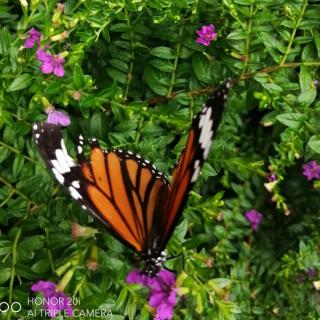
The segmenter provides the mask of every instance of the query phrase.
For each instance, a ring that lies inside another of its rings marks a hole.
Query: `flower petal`
[[[53,72],[53,63],[50,61],[46,61],[41,65],[40,70],[43,72],[41,73],[48,74],[49,74]]]
[[[53,68],[53,73],[58,77],[63,77],[64,75],[64,69],[62,65],[60,64],[55,64]]]
[[[56,286],[56,284],[55,283],[50,281],[45,281],[41,280],[36,283],[32,285],[31,290],[37,292],[41,292],[45,295],[47,295],[55,290]]]
[[[70,125],[71,121],[69,116],[63,112],[54,110],[48,113],[47,123],[55,124],[57,125],[66,126]]]

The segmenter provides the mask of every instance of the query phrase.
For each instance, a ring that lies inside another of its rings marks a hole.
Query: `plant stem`
[[[320,66],[320,61],[312,61],[308,62],[301,62],[287,63],[283,65],[277,65],[266,67],[256,71],[252,72],[245,73],[239,80],[233,80],[233,83],[235,83],[242,80],[249,79],[253,77],[259,73],[263,73],[268,74],[277,71],[282,68],[296,68],[302,65],[309,66]],[[179,93],[184,91],[180,91],[178,92],[173,92],[169,95],[165,96],[159,96],[146,100],[145,103],[149,105],[153,105],[161,102],[169,100],[175,97]],[[185,93],[193,97],[202,95],[207,94],[211,94],[215,91],[216,87],[214,86],[208,86],[208,87],[196,89]]]
[[[7,186],[8,187],[14,192],[26,200],[31,204],[35,205],[39,205],[37,203],[29,199],[28,196],[27,196],[23,193],[17,189],[5,179],[4,178],[0,176],[0,182]]]
[[[1,141],[0,140],[0,145],[17,154],[21,154],[24,158],[28,160],[34,164],[38,163],[37,162],[37,161],[23,154],[22,153],[21,151]]]
[[[127,80],[125,85],[124,100],[127,101],[127,97],[129,90],[130,85],[132,78],[132,73],[134,64],[133,60],[134,61],[135,54],[134,53],[134,34],[130,20],[130,16],[128,16],[126,9],[125,12],[127,20],[127,23],[129,31],[130,37],[130,41],[131,53],[129,70],[127,76]]]
[[[171,75],[170,85],[168,91],[167,96],[169,96],[173,93],[172,92],[175,82],[176,75],[176,71],[178,64],[178,63],[181,47],[181,38],[183,31],[183,25],[182,25],[179,30],[179,39],[176,48],[176,55],[174,60],[173,69]]]
[[[249,60],[250,46],[250,36],[252,28],[252,22],[254,7],[252,3],[250,6],[250,12],[248,24],[247,29],[247,34],[245,46],[245,56],[244,65],[240,78],[243,76],[246,71]]]
[[[291,34],[287,48],[285,53],[280,63],[280,66],[283,66],[285,63],[287,58],[290,53],[293,42],[298,28],[299,28],[301,22],[306,8],[308,4],[308,0],[304,0],[303,5],[301,10],[300,15],[296,24],[296,25]]]
[[[15,268],[17,257],[17,245],[21,235],[22,230],[21,227],[20,227],[17,232],[14,241],[12,251],[12,263],[10,280],[8,296],[9,302],[8,300],[9,305],[11,305],[13,301],[13,289],[15,274]],[[8,312],[7,319],[11,319],[11,310]]]

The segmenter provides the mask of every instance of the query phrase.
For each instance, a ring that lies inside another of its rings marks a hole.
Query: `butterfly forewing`
[[[42,122],[34,125],[33,130],[33,136],[43,158],[51,169],[57,179],[68,191],[75,200],[81,204],[82,208],[86,209],[120,240],[138,252],[142,252],[152,231],[156,209],[156,204],[159,193],[169,189],[169,185],[162,173],[139,155],[119,150],[103,151],[96,140],[92,140],[88,162],[83,155],[83,137],[79,136],[78,155],[78,164],[75,163],[66,150],[60,126]]]
[[[227,91],[231,84],[227,81],[213,96],[208,99],[202,110],[193,120],[189,133],[186,145],[181,155],[173,172],[172,177],[171,189],[166,209],[164,210],[162,222],[162,227],[164,230],[161,243],[163,248],[170,237],[187,201],[189,192],[193,187],[199,175],[201,167],[208,156],[214,136],[218,128],[222,115],[227,96]]]

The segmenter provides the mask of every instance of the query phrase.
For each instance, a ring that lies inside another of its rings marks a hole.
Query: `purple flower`
[[[271,172],[267,177],[267,178],[269,182],[273,182],[276,181],[276,175],[275,174]]]
[[[48,74],[52,73],[58,77],[63,77],[64,75],[64,71],[63,64],[65,63],[65,59],[59,55],[52,55],[40,48],[39,48],[36,53],[37,59],[42,62],[42,66],[41,64],[40,69],[44,74]]]
[[[130,271],[127,276],[126,279],[127,283],[132,284],[140,284],[144,286],[148,286],[149,282],[151,278],[146,274],[136,269],[135,269],[131,271]]]
[[[205,46],[209,46],[211,42],[212,41],[216,38],[217,34],[217,33],[213,32],[215,31],[214,25],[212,24],[211,24],[207,26],[202,26],[202,28],[200,30],[196,31],[198,35],[198,37],[196,40],[196,42]]]
[[[26,48],[33,48],[35,44],[39,45],[40,44],[40,40],[41,36],[40,32],[33,28],[29,31],[29,36],[26,40],[24,46]]]
[[[308,179],[306,180],[320,179],[320,165],[316,162],[318,161],[313,160],[303,165],[303,175]]]
[[[41,280],[36,283],[32,285],[31,290],[35,292],[39,292],[43,293],[44,297],[44,303],[43,307],[49,311],[50,318],[54,318],[58,315],[59,311],[64,310],[69,317],[73,316],[73,311],[72,306],[69,301],[68,296],[64,292],[60,291],[56,291],[56,284],[50,281],[43,281]]]
[[[176,304],[176,282],[175,275],[171,272],[163,268],[159,273],[157,277],[152,278],[149,284],[150,289],[149,304],[152,307],[156,308],[156,313],[155,320],[167,320],[173,318],[174,311],[174,307]]]
[[[258,212],[254,209],[247,211],[245,214],[246,219],[248,220],[250,224],[253,231],[257,231],[260,224],[262,220],[263,216],[262,214]]]
[[[306,273],[309,278],[315,277],[317,274],[317,270],[314,268],[309,268]]]
[[[48,115],[47,119],[47,123],[49,123],[62,126],[69,126],[71,122],[70,117],[65,113],[60,111],[56,111],[54,107],[52,107],[48,110],[46,110],[46,111]]]
[[[153,277],[147,275],[143,273],[138,270],[134,270],[130,272],[127,276],[126,281],[129,283],[138,283],[150,289],[149,302],[149,306],[156,308],[155,320],[169,320],[173,318],[174,311],[174,307],[176,304],[176,282],[175,275],[171,272],[165,269],[162,269],[157,276]]]

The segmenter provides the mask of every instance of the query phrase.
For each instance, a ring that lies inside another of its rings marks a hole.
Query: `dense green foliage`
[[[0,6],[0,301],[19,302],[24,306],[20,313],[0,314],[8,319],[27,317],[28,311],[40,306],[28,305],[31,285],[39,279],[54,281],[64,287],[67,294],[79,298],[81,309],[104,309],[112,311],[113,319],[152,319],[152,311],[147,305],[146,291],[139,286],[125,284],[126,274],[133,268],[134,254],[102,229],[78,207],[57,183],[41,159],[31,138],[32,122],[46,118],[44,108],[51,104],[71,115],[72,123],[65,131],[68,150],[75,156],[74,143],[79,132],[87,138],[95,136],[104,147],[121,148],[141,153],[169,176],[184,145],[193,114],[198,112],[207,95],[222,81],[228,77],[239,79],[230,92],[223,122],[202,173],[190,197],[182,219],[167,247],[169,256],[179,256],[167,262],[166,266],[175,271],[178,277],[179,300],[175,309],[175,319],[320,319],[319,294],[312,283],[320,278],[318,272],[308,273],[311,269],[320,270],[319,251],[319,181],[309,182],[302,174],[302,164],[311,160],[320,160],[320,102],[315,79],[320,81],[320,6],[318,1],[296,0],[146,0],[66,0],[64,12],[58,13],[56,0],[3,1]],[[51,52],[62,53],[66,58],[64,78],[41,73],[34,49],[24,49],[24,42],[32,26],[42,33],[42,45],[49,44]],[[196,30],[212,22],[219,36],[209,47],[196,44]],[[264,218],[257,232],[252,231],[243,213],[254,208],[262,213]],[[98,229],[85,237],[72,238],[71,225],[75,222]],[[271,171],[276,175],[276,182],[264,186]]]

